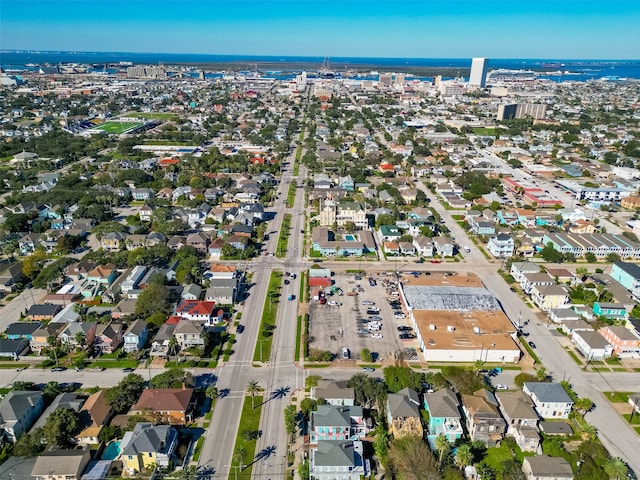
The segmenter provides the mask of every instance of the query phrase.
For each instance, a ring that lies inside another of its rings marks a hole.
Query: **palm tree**
[[[438,450],[439,454],[439,464],[442,464],[442,460],[444,455],[450,448],[450,444],[448,440],[444,434],[440,434],[435,440],[436,449]]]
[[[485,361],[479,359],[475,361],[474,366],[475,371],[476,369],[476,374],[478,374],[479,376],[480,371],[484,370],[485,366]]]
[[[455,462],[458,466],[458,467],[462,469],[466,466],[471,464],[473,460],[473,455],[471,445],[467,443],[460,445],[457,449],[456,453]]]
[[[207,388],[205,394],[207,398],[212,399],[216,399],[219,395],[218,388],[212,385],[208,387]]]
[[[623,460],[619,458],[609,458],[603,466],[606,474],[613,480],[621,480],[627,477],[628,470],[627,466]]]
[[[597,437],[597,430],[594,426],[590,424],[586,424],[582,430],[582,436],[584,440],[589,441],[595,440]]]
[[[258,392],[259,394],[260,389],[258,381],[254,380],[250,380],[247,387],[247,392],[251,395],[252,403],[252,408],[255,409],[255,396]]]
[[[536,378],[539,382],[543,382],[547,379],[548,375],[547,371],[545,367],[541,367],[536,369]]]
[[[169,340],[168,345],[167,355],[170,357],[173,352],[174,356],[177,352],[178,342],[176,338],[172,336]]]
[[[581,418],[585,418],[584,417],[588,411],[589,412],[593,407],[595,403],[590,399],[585,397],[583,398],[579,398],[574,402],[574,407],[577,411],[581,413]]]

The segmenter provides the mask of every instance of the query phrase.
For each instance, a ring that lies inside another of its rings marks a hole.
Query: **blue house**
[[[595,302],[592,310],[595,315],[604,317],[610,319],[626,319],[627,313],[625,306],[621,304],[613,303],[605,303]]]
[[[457,439],[462,437],[463,433],[459,403],[455,393],[448,388],[444,388],[433,393],[428,393],[424,395],[424,408],[429,414],[429,422],[427,436],[428,441],[432,449],[436,448],[435,442],[437,437],[441,434],[445,436],[450,443],[454,443]]]
[[[11,340],[24,339],[31,341],[33,333],[42,326],[42,322],[19,322],[10,324],[7,328],[6,331],[7,338]]]
[[[353,191],[355,189],[355,185],[354,181],[350,175],[348,175],[344,177],[340,177],[338,182],[341,189],[349,191]]]
[[[640,290],[640,265],[628,262],[617,261],[613,265],[610,276],[622,285],[628,290],[635,294],[637,294]]]
[[[139,319],[132,323],[123,337],[124,342],[123,351],[129,353],[141,350],[144,346],[148,338],[148,329],[145,321]]]

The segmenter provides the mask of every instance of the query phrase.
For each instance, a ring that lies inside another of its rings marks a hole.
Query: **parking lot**
[[[382,274],[362,275],[358,280],[354,274],[336,275],[332,277],[334,285],[324,291],[333,290],[326,297],[326,303],[322,305],[318,299],[311,299],[309,310],[310,320],[309,331],[310,349],[333,352],[335,359],[343,359],[343,348],[349,348],[351,359],[359,360],[361,350],[367,348],[374,354],[374,358],[379,361],[392,357],[404,348],[417,347],[417,342],[413,339],[400,340],[399,334],[412,335],[410,328],[400,333],[397,327],[409,327],[406,319],[396,318],[394,312],[401,310],[400,306],[393,308],[388,302],[395,297],[391,293],[397,290],[395,275]],[[369,279],[375,280],[376,285],[371,287]],[[379,335],[383,338],[371,338]]]

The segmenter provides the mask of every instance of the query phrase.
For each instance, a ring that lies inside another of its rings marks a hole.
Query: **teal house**
[[[623,304],[615,303],[605,303],[595,302],[592,310],[595,315],[603,317],[610,319],[626,319],[627,313],[625,306]]]
[[[463,433],[459,403],[456,394],[448,388],[444,388],[433,393],[426,393],[424,396],[424,407],[429,415],[429,420],[427,436],[429,444],[432,449],[436,449],[435,439],[441,434],[445,436],[450,443],[454,443],[457,439],[462,437]]]

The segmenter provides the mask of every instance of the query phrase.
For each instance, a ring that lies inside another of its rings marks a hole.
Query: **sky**
[[[457,0],[178,0],[0,0],[0,50],[56,50],[106,52],[193,53],[240,55],[421,58],[467,58],[477,56],[497,58],[602,59],[640,59],[640,0]]]

